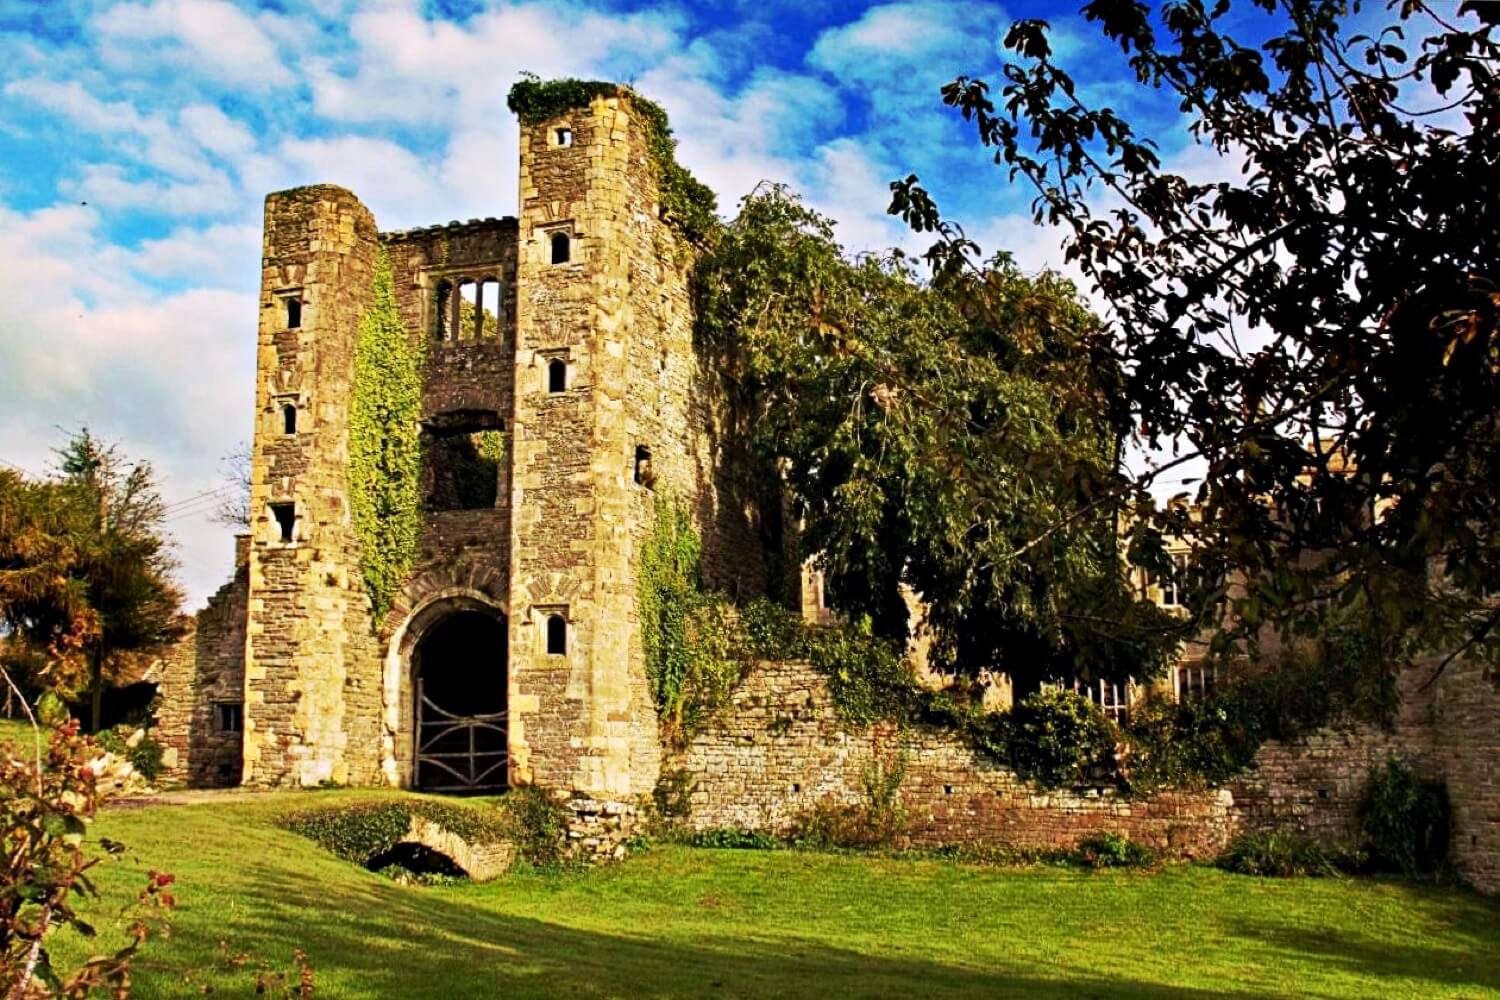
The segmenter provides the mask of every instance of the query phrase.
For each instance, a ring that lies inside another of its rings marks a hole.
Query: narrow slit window
[[[562,127],[555,130],[555,137],[556,145],[565,148],[573,146],[574,134],[572,128]]]
[[[553,614],[548,616],[546,623],[546,650],[549,655],[565,655],[567,651],[567,624],[564,618],[558,614]]]
[[[557,232],[550,236],[551,264],[564,264],[570,262],[570,238],[567,233]]]
[[[293,435],[297,433],[297,409],[295,405],[288,403],[282,407],[283,429],[283,433],[287,435]]]
[[[567,363],[561,359],[553,359],[548,362],[547,371],[547,385],[549,393],[561,393],[567,390]]]
[[[634,482],[648,489],[654,487],[655,477],[650,448],[644,445],[638,445],[635,450],[634,469]]]
[[[218,732],[225,733],[240,733],[243,729],[243,704],[237,703],[215,703],[215,725]]]
[[[479,315],[481,322],[482,336],[493,337],[500,335],[501,299],[501,283],[495,279],[487,279],[480,284]]]
[[[437,285],[434,296],[434,313],[433,334],[436,339],[443,341],[452,339],[451,316],[452,284],[446,280],[442,280]]]
[[[289,543],[294,540],[295,514],[294,503],[272,503],[270,507],[271,513],[277,525],[280,542]]]
[[[286,326],[290,329],[300,328],[302,324],[302,302],[299,296],[290,296],[285,299],[286,315]]]

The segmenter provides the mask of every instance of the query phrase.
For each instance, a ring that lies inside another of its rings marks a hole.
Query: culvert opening
[[[441,852],[417,843],[403,842],[371,858],[366,865],[369,870],[386,875],[398,882],[421,884],[467,879],[468,875],[452,858]]]

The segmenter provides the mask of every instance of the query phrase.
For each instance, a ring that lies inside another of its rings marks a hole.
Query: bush
[[[94,737],[99,746],[108,752],[129,762],[135,771],[148,781],[155,781],[162,772],[165,747],[150,736],[148,731],[134,727],[118,727],[100,732]]]
[[[1103,771],[1113,776],[1114,753],[1118,738],[1116,727],[1093,702],[1072,692],[1056,689],[1044,689],[1025,698],[1011,710],[1005,732],[1005,741],[1011,765],[1020,776],[1049,787],[1088,782]]]
[[[1100,831],[1079,839],[1070,858],[1075,862],[1092,869],[1149,867],[1156,864],[1158,860],[1156,853],[1146,845],[1135,842],[1121,834],[1108,831]]]
[[[1362,843],[1373,866],[1380,870],[1395,871],[1408,875],[1438,871],[1446,862],[1450,830],[1451,810],[1445,787],[1440,783],[1421,781],[1408,764],[1394,757],[1372,770],[1358,809]]]
[[[774,850],[782,845],[776,836],[766,831],[737,828],[715,828],[690,834],[684,838],[684,842],[693,847],[720,849],[761,850]]]
[[[898,793],[906,772],[906,758],[903,753],[886,760],[875,758],[861,774],[861,802],[842,803],[832,799],[822,799],[795,821],[791,840],[799,846],[818,848],[852,848],[865,849],[887,847],[907,831],[906,814]]]
[[[540,786],[528,785],[515,788],[504,795],[499,802],[505,817],[504,826],[507,834],[516,845],[519,857],[534,866],[551,867],[559,865],[567,859],[568,812],[559,800]]]
[[[1286,831],[1273,831],[1264,833],[1246,833],[1234,838],[1217,860],[1217,866],[1227,871],[1245,875],[1287,878],[1310,876],[1336,876],[1340,874],[1335,855],[1317,841],[1303,835]]]

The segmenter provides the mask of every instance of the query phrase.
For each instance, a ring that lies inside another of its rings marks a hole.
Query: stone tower
[[[373,216],[351,193],[332,186],[315,186],[267,197],[258,337],[256,403],[251,476],[248,619],[244,666],[243,781],[251,785],[315,785],[325,781],[367,783],[378,776],[379,662],[350,525],[347,491],[348,423],[355,337],[371,286],[378,237]]]

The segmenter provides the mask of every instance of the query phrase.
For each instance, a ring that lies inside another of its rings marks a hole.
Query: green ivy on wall
[[[628,86],[608,81],[589,81],[570,78],[544,81],[533,75],[525,75],[509,91],[508,105],[524,125],[535,125],[574,109],[587,107],[596,97],[629,96],[636,112],[645,121],[648,143],[657,172],[659,192],[664,218],[687,242],[700,246],[706,245],[721,225],[717,215],[717,201],[712,189],[700,182],[678,163],[675,154],[676,146],[667,114],[658,104],[643,97]]]
[[[415,555],[422,516],[421,490],[422,444],[420,429],[422,377],[425,358],[420,340],[410,337],[400,319],[394,293],[392,270],[385,247],[379,248],[370,302],[360,321],[355,348],[353,393],[349,422],[349,488],[354,531],[360,543],[360,564],[377,622],[390,610],[396,591],[410,571]]]

